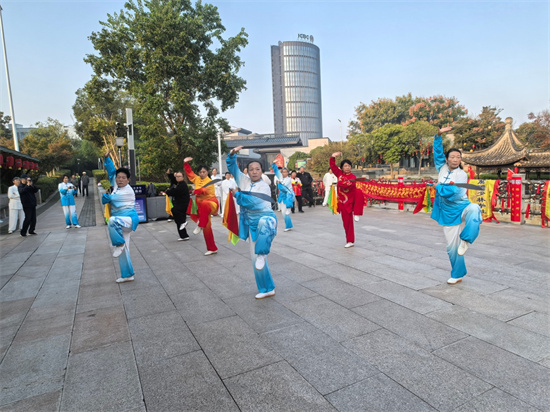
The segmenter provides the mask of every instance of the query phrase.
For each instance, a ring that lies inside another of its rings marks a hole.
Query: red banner
[[[367,199],[374,199],[388,201],[404,202],[413,203],[417,203],[424,198],[426,187],[426,183],[401,184],[395,183],[385,183],[373,181],[367,181],[363,182],[357,182],[356,186],[363,192],[366,204]]]

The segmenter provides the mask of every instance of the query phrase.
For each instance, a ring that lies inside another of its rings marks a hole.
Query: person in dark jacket
[[[81,186],[81,192],[82,196],[88,196],[88,187],[90,179],[89,178],[86,173],[87,172],[83,172],[82,176],[80,180]]]
[[[172,197],[173,207],[171,211],[178,229],[179,241],[183,241],[190,240],[186,228],[187,223],[186,219],[186,215],[190,199],[189,189],[184,179],[182,172],[176,172],[173,176],[177,185],[174,185],[165,192],[168,196]],[[173,180],[169,175],[171,181]]]
[[[23,226],[20,233],[22,237],[27,237],[27,230],[29,235],[36,235],[35,231],[36,221],[36,209],[37,203],[35,195],[39,190],[33,184],[32,180],[25,174],[20,175],[21,183],[18,187],[21,201],[25,215]]]
[[[312,185],[313,181],[311,174],[305,171],[304,167],[300,167],[299,172],[297,176],[300,180],[302,184],[302,198],[308,201],[309,207],[315,206],[313,195]]]

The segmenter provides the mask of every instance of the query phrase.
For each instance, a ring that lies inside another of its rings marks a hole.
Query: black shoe
[[[37,235],[37,233],[33,232],[28,232],[29,235]]]
[[[299,213],[304,213],[304,211],[302,210],[300,210]]]
[[[21,237],[25,237],[28,235],[24,234],[20,234]]]

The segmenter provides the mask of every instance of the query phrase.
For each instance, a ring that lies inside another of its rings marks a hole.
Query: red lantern
[[[23,169],[29,169],[29,162],[25,160],[25,161],[22,162],[22,165]]]
[[[19,159],[15,159],[15,167],[18,171],[19,170],[22,168],[22,159],[18,158]]]
[[[3,154],[0,154],[0,168],[3,168],[4,164],[4,159]]]
[[[472,148],[475,149],[475,144],[472,144]]]
[[[37,171],[39,170],[39,166],[38,163],[34,163],[34,170]]]
[[[8,156],[6,160],[6,167],[7,165],[8,169],[12,169],[12,168],[14,164],[14,160],[13,156]]]

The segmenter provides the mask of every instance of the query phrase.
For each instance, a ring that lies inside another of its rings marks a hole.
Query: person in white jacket
[[[222,201],[221,212],[223,216],[226,201],[230,191],[238,187],[237,186],[236,182],[232,175],[228,172],[225,173],[225,178],[222,182],[221,186],[222,190]],[[234,198],[235,202],[236,214],[240,213],[240,207]]]
[[[323,182],[325,190],[325,194],[322,206],[326,206],[328,202],[328,198],[330,193],[330,190],[332,185],[336,186],[338,180],[330,168],[329,168],[328,172],[324,175],[323,180]]]
[[[218,200],[219,207],[218,214],[219,216],[223,216],[223,209],[221,208],[222,202],[222,190],[221,186],[222,182],[222,178],[219,174],[217,169],[213,168],[211,172],[211,179],[217,183],[214,183],[215,189],[215,195]]]
[[[17,229],[17,225],[19,221],[19,229],[21,230],[23,225],[24,217],[24,212],[22,204],[20,198],[18,187],[21,183],[20,178],[16,176],[13,180],[14,186],[9,187],[8,191],[9,205],[9,228],[8,233],[11,234]]]

